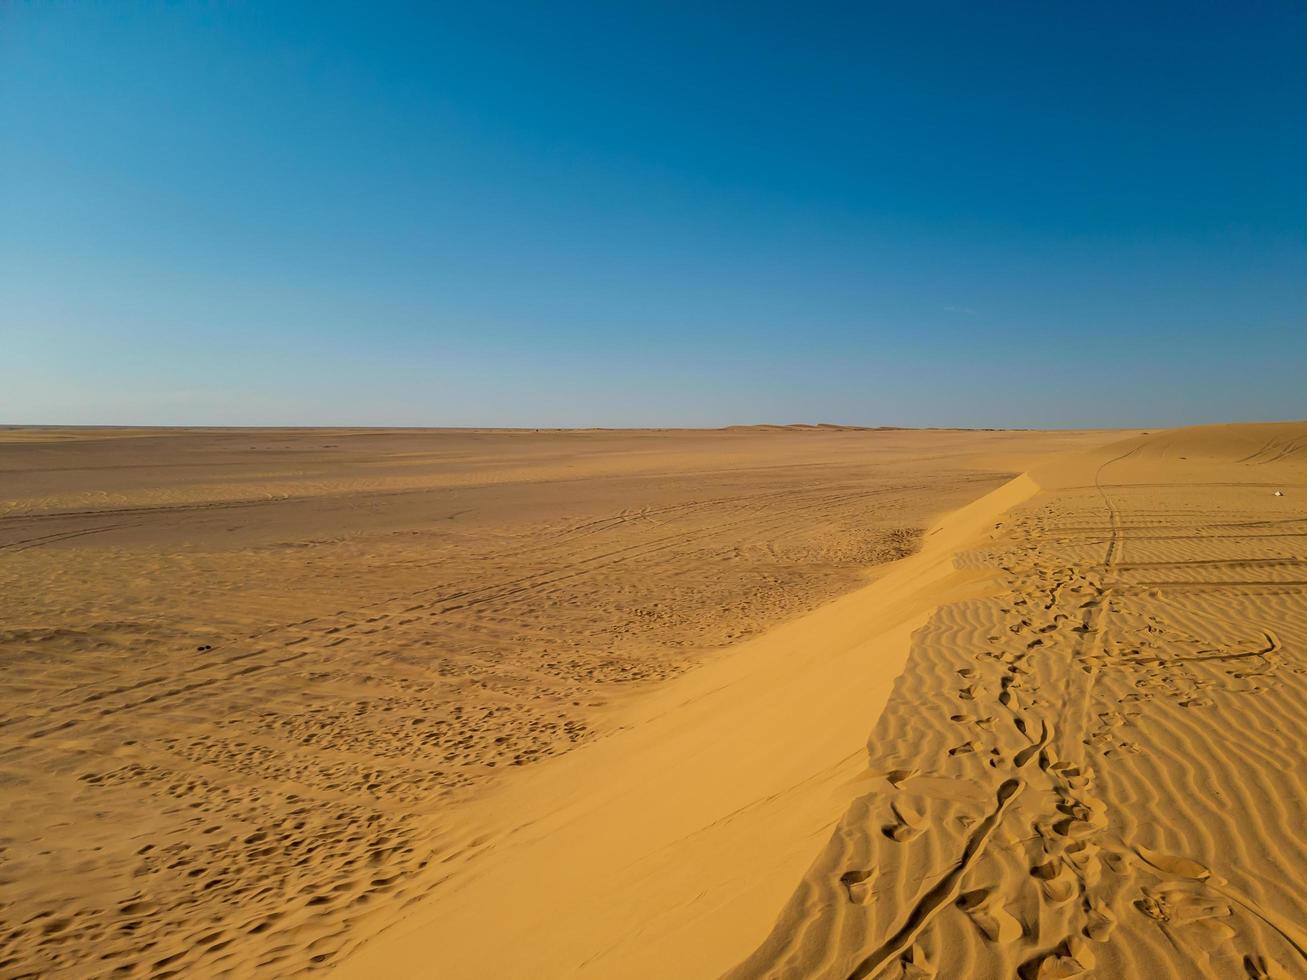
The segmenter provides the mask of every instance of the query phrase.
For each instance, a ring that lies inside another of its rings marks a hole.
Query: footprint
[[[920,769],[912,768],[914,769],[896,769],[886,774],[886,778],[893,786],[897,787],[905,781],[920,774]]]
[[[996,889],[981,888],[966,892],[960,896],[956,903],[958,907],[967,913],[985,938],[992,943],[1008,944],[1014,941],[1023,934],[1023,929],[1019,921],[998,902],[999,895]]]
[[[899,977],[903,980],[933,980],[937,975],[937,967],[930,960],[922,947],[915,943],[899,958]]]
[[[905,843],[915,839],[923,833],[925,828],[925,817],[904,801],[891,802],[891,810],[898,822],[882,828],[884,834],[891,839],[901,843]]]
[[[1093,835],[1107,825],[1106,807],[1096,799],[1091,797],[1085,802],[1074,801],[1058,805],[1058,810],[1067,815],[1053,822],[1052,829],[1060,836],[1076,840],[1084,839]]]
[[[1064,853],[1075,873],[1087,888],[1095,886],[1102,879],[1103,862],[1100,848],[1096,844],[1081,840],[1069,842]]]
[[[1096,957],[1088,942],[1081,937],[1075,936],[1066,940],[1052,953],[1040,956],[1024,964],[1019,971],[1019,976],[1024,980],[1059,980],[1083,975],[1095,965]]]
[[[873,889],[878,875],[875,869],[846,871],[841,877],[840,881],[847,893],[850,902],[861,905],[868,904],[874,897]]]
[[[1039,880],[1041,891],[1048,902],[1056,907],[1067,903],[1078,895],[1078,883],[1074,874],[1066,867],[1056,860],[1052,860],[1031,869],[1031,875]]]
[[[1084,930],[1086,936],[1099,943],[1107,942],[1117,922],[1116,916],[1105,902],[1099,899],[1092,899],[1087,914],[1087,920]]]
[[[1243,966],[1249,980],[1289,980],[1289,973],[1280,963],[1269,957],[1258,954],[1248,954],[1243,957]]]
[[[1210,921],[1228,918],[1233,914],[1229,906],[1190,891],[1193,885],[1173,884],[1143,889],[1141,897],[1135,904],[1136,908],[1152,919],[1177,927],[1199,923],[1211,927],[1222,933],[1230,933],[1223,938],[1228,938],[1234,934],[1222,922]]]

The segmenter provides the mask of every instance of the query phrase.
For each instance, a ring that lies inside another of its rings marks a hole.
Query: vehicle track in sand
[[[1257,529],[1300,525],[1307,515],[1267,516],[1286,507],[1249,482],[1157,478],[1156,445],[1145,442],[1092,468],[1091,481],[1048,490],[997,527],[993,542],[962,560],[1000,575],[999,595],[943,607],[918,635],[906,670],[868,743],[868,768],[877,786],[851,807],[761,945],[730,977],[842,978],[1271,977],[1307,976],[1303,931],[1307,901],[1298,881],[1307,861],[1307,772],[1294,764],[1307,737],[1307,583],[1293,576],[1307,556],[1300,534],[1264,535]],[[1279,437],[1250,456],[1286,460],[1303,440]],[[1307,473],[1286,472],[1283,484],[1307,493]]]

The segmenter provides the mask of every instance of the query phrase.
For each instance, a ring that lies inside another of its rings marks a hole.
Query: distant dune
[[[873,431],[903,431],[900,427],[884,426],[875,427],[844,425],[828,423],[791,423],[789,424],[770,424],[736,425],[724,427],[723,431],[787,431],[792,432],[815,431],[838,431],[842,432]]]

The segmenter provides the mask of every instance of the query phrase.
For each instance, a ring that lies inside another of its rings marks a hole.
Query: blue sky
[[[133,424],[710,425],[756,421],[979,426],[1151,425],[1307,415],[1307,6],[1289,3],[408,4],[12,3],[0,6],[0,422]]]

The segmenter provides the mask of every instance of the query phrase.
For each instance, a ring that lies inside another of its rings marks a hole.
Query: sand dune
[[[744,429],[709,433],[8,433],[0,451],[7,493],[0,522],[6,670],[0,743],[0,974],[286,975],[324,967],[346,977],[1307,977],[1307,773],[1301,764],[1307,713],[1307,423],[1208,427],[1133,435]]]
[[[10,429],[0,432],[0,652],[0,975],[284,975],[329,964],[473,871],[482,801],[637,723],[657,702],[643,692],[866,583],[869,568],[912,552],[931,519],[983,495],[1033,460],[1102,438],[1091,434],[805,431],[724,432]],[[517,876],[511,890],[548,901],[549,889]],[[547,788],[530,805],[555,806]],[[850,730],[867,720],[850,711]]]
[[[622,731],[529,774],[468,810],[450,830],[450,880],[338,970],[346,978],[384,975],[617,977],[716,976],[731,967],[763,934],[844,808],[865,790],[869,779],[861,746],[908,653],[910,638],[943,595],[962,596],[985,590],[984,576],[953,568],[955,548],[989,526],[994,516],[1036,489],[1022,478],[951,515],[928,536],[921,552],[897,565],[872,585],[738,647],[732,654],[673,681],[631,708]]]
[[[909,663],[869,741],[867,764],[876,785],[851,805],[766,938],[730,976],[1257,977],[1307,975],[1307,864],[1307,773],[1300,760],[1307,729],[1307,424],[1204,428],[1145,436],[1036,472],[1044,491],[1009,517],[989,543],[963,557],[965,564],[998,570],[999,595],[946,606],[916,638]]]
[[[1148,435],[1042,466],[946,519],[927,535],[924,549],[863,590],[741,646],[729,657],[665,685],[621,733],[530,774],[451,831],[450,879],[337,970],[345,976],[1026,977],[1303,976],[1304,775],[1297,760],[1304,733],[1304,564],[1307,425],[1207,429]]]

